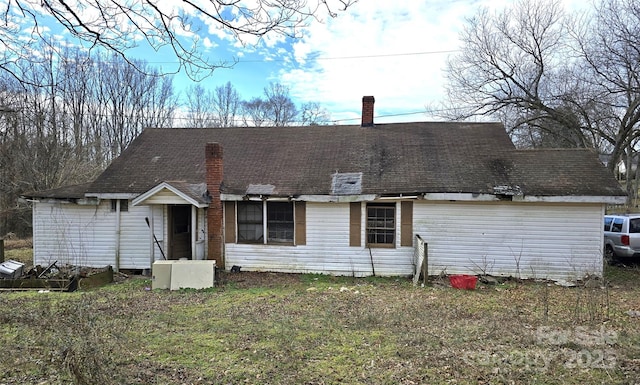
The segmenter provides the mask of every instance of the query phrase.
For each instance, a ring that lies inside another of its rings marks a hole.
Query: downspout
[[[197,210],[196,206],[192,205],[191,208],[191,249],[192,253],[191,254],[191,259],[196,261],[197,257],[196,243],[197,239]]]
[[[154,220],[153,205],[149,205],[149,214],[150,222],[149,226],[150,230],[149,242],[150,254],[150,268],[153,268],[153,265],[155,261],[155,253],[154,232]]]
[[[38,259],[40,246],[39,248],[40,240],[39,242],[40,237],[38,233],[39,225],[36,214],[37,207],[35,206],[39,203],[37,200],[33,200],[32,211],[32,256],[33,260],[32,261],[35,266]]]
[[[120,239],[121,229],[120,231],[121,218],[120,211],[121,213],[120,199],[116,199],[116,210],[115,245],[115,266],[114,271],[119,273],[120,265]]]
[[[262,207],[263,211],[262,214],[262,218],[264,218],[263,223],[263,244],[267,245],[268,238],[267,219],[267,205],[265,200],[262,200]]]

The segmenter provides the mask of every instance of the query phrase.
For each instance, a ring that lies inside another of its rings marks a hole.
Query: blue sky
[[[376,122],[433,120],[423,113],[427,105],[434,105],[442,99],[443,69],[446,58],[458,48],[457,33],[464,24],[464,18],[474,15],[479,6],[497,2],[461,0],[447,2],[406,0],[402,1],[361,0],[346,12],[341,13],[335,18],[324,18],[323,23],[315,22],[304,30],[304,37],[295,41],[274,37],[261,42],[257,46],[220,43],[208,51],[214,57],[228,58],[236,57],[241,61],[232,69],[221,69],[199,84],[208,87],[215,87],[230,81],[245,99],[262,94],[262,90],[272,81],[288,85],[295,102],[299,104],[312,101],[321,103],[331,114],[331,119],[341,124],[359,123],[362,95],[376,96]],[[181,76],[174,81],[177,86],[190,83]]]
[[[232,69],[217,69],[213,75],[198,82],[202,86],[211,90],[230,81],[244,100],[263,95],[263,90],[271,82],[284,84],[290,88],[292,99],[299,105],[306,102],[318,102],[329,111],[332,120],[340,124],[355,124],[359,122],[362,95],[373,95],[376,99],[375,110],[376,122],[421,121],[436,119],[424,113],[427,106],[437,106],[444,96],[444,68],[446,59],[459,49],[458,35],[465,24],[465,18],[471,17],[482,7],[498,10],[513,3],[513,0],[394,0],[361,0],[344,12],[340,12],[335,19],[321,13],[322,22],[313,22],[306,28],[301,39],[293,40],[277,35],[268,35],[258,42],[247,36],[243,43],[202,20],[199,32],[182,35],[186,42],[198,38],[202,45],[203,53],[214,61],[240,60]],[[129,52],[132,57],[140,58],[168,70],[175,67],[176,60],[164,50],[157,52],[144,45]],[[184,74],[174,75],[174,87],[182,92],[195,83]],[[162,6],[176,5],[181,3],[173,0],[162,0]],[[570,8],[582,0],[563,0]]]

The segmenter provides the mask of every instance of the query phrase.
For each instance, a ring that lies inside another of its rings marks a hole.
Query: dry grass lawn
[[[545,283],[508,281],[495,285],[480,285],[475,291],[452,290],[444,279],[435,279],[425,287],[414,287],[408,278],[356,278],[243,272],[221,276],[222,284],[212,290],[150,291],[150,280],[138,276],[89,292],[64,293],[0,292],[0,345],[4,350],[0,360],[0,384],[359,384],[595,384],[640,384],[640,270],[636,267],[610,267],[607,272],[607,283],[568,288]]]

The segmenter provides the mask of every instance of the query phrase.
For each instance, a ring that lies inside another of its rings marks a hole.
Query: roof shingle
[[[88,194],[121,193],[142,193],[164,181],[180,180],[190,184],[200,184],[205,182],[205,144],[210,141],[222,144],[224,156],[224,193],[244,195],[256,186],[269,186],[273,196],[335,195],[335,175],[361,174],[360,187],[361,194],[463,193],[494,193],[494,186],[517,185],[525,195],[574,195],[617,196],[624,195],[616,181],[598,160],[597,154],[589,150],[516,150],[500,123],[462,123],[422,122],[415,123],[379,124],[372,127],[345,126],[197,129],[146,129],[129,146],[96,180],[88,190]]]

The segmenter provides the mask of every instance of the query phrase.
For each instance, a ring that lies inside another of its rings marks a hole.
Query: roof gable
[[[135,198],[132,202],[133,206],[153,203],[154,204],[189,204],[200,208],[208,206],[208,199],[206,199],[206,188],[205,184],[191,185],[180,182],[162,182],[154,187]]]

